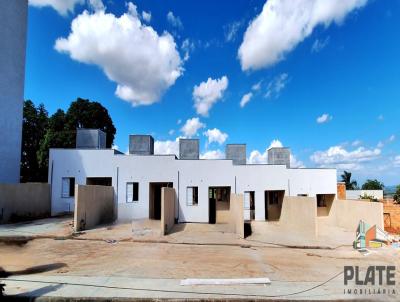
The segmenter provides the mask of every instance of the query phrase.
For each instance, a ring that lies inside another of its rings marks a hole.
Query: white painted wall
[[[383,199],[383,190],[346,190],[346,199],[355,200],[359,200],[361,195],[363,196],[365,194],[369,196],[372,196],[377,199]]]
[[[177,193],[176,204],[176,218],[181,222],[202,222],[207,223],[209,219],[208,188],[218,186],[231,186],[231,193],[241,194],[245,191],[255,191],[255,220],[265,220],[265,211],[264,190],[285,190],[285,196],[297,196],[297,194],[306,194],[311,197],[317,194],[336,194],[336,169],[288,169],[283,165],[242,165],[234,166],[231,160],[178,160],[173,156],[148,156],[117,154],[112,150],[50,149],[49,180],[52,190],[52,214],[74,209],[74,198],[61,198],[61,183],[62,177],[75,177],[77,184],[86,184],[86,177],[112,177],[112,184],[114,188],[119,220],[128,220],[149,217],[149,182],[172,182]],[[126,203],[126,182],[139,182],[139,201],[131,203]],[[186,190],[188,186],[198,186],[198,205],[187,205]]]

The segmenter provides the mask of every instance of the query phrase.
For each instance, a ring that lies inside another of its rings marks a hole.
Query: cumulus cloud
[[[271,142],[268,148],[266,149],[275,148],[282,148],[283,146],[282,142],[280,140],[276,139],[275,139],[272,141]]]
[[[311,52],[313,53],[317,53],[319,52],[328,45],[330,39],[329,35],[328,37],[322,40],[318,39],[315,40],[311,48]]]
[[[243,96],[240,102],[240,107],[243,108],[251,99],[253,95],[253,94],[254,93],[250,92],[244,95]]]
[[[268,83],[267,88],[265,95],[266,98],[277,98],[279,97],[281,92],[286,86],[288,82],[288,74],[286,73],[282,73],[274,78]]]
[[[149,105],[159,101],[163,94],[183,73],[182,61],[179,54],[173,37],[167,31],[160,35],[150,26],[143,25],[139,19],[135,5],[131,2],[127,4],[128,11],[119,17],[104,11],[99,11],[92,13],[85,11],[72,21],[70,35],[66,38],[57,38],[55,45],[55,49],[60,52],[68,54],[72,59],[83,63],[95,65],[102,69],[109,79],[117,83],[116,94],[119,98],[129,102],[134,106],[143,105]]]
[[[181,29],[183,28],[183,24],[178,16],[174,16],[174,15],[170,10],[167,14],[167,21],[174,27],[179,28],[177,29]]]
[[[342,146],[333,146],[324,151],[317,151],[312,154],[310,158],[312,162],[316,164],[321,167],[334,167],[342,169],[361,169],[361,163],[368,162],[378,158],[381,153],[381,148],[369,149],[363,147],[359,147],[351,151],[347,150]]]
[[[101,11],[106,9],[106,8],[103,3],[102,0],[88,0],[88,5],[92,10],[97,11]]]
[[[53,8],[55,10],[61,15],[64,16],[68,15],[68,13],[73,13],[74,11],[75,6],[80,4],[81,5],[85,3],[85,0],[29,0],[29,5],[36,7],[44,7],[48,6]]]
[[[152,17],[151,12],[142,11],[142,19],[148,23],[150,22]]]
[[[194,105],[197,113],[203,116],[208,116],[209,111],[212,107],[218,100],[222,99],[224,93],[228,86],[228,80],[227,76],[224,76],[219,79],[214,79],[210,78],[205,82],[200,83],[199,85],[194,87],[193,92]]]
[[[256,83],[252,86],[252,90],[255,91],[259,91],[261,87],[262,81],[260,81]]]
[[[242,70],[258,69],[271,66],[281,60],[301,42],[311,34],[316,26],[321,25],[328,27],[333,22],[340,25],[349,13],[364,6],[368,0],[349,0],[345,1],[329,0],[268,0],[264,5],[261,13],[251,22],[246,31],[241,45],[238,51],[238,56],[241,64]]]
[[[203,159],[224,159],[225,157],[225,155],[221,150],[217,149],[218,150],[212,150],[204,152],[206,153],[200,154],[200,158]]]
[[[322,123],[326,123],[333,119],[334,118],[330,115],[326,113],[323,114],[316,119],[317,123],[322,124]]]
[[[389,138],[389,142],[391,142],[395,141],[396,137],[395,135],[391,135]]]
[[[162,141],[156,140],[154,143],[154,153],[157,154],[173,154],[177,156],[178,156],[179,152],[179,138],[176,138],[176,140],[168,140]]]
[[[221,145],[225,142],[228,137],[228,134],[223,132],[216,128],[212,129],[210,129],[206,131],[203,133],[208,139],[208,143],[210,144],[214,142],[215,142]]]
[[[198,117],[193,118],[189,119],[188,119],[181,129],[182,134],[183,133],[185,137],[191,137],[195,136],[200,129],[205,127],[206,125],[201,122],[200,121]]]
[[[400,167],[400,155],[396,156],[395,156],[394,160],[393,158],[393,163],[396,167]]]
[[[290,154],[290,167],[293,168],[305,168],[305,167],[304,163],[300,160],[297,159],[294,155]]]

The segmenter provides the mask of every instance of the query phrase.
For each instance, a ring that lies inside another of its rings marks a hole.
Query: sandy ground
[[[86,232],[70,237],[71,230],[70,219],[52,220],[38,221],[31,225],[0,227],[0,237],[4,240],[0,245],[0,267],[10,274],[9,278],[16,278],[53,281],[86,279],[82,282],[115,283],[132,285],[138,282],[154,288],[179,288],[179,280],[186,278],[237,278],[268,277],[272,281],[270,289],[263,286],[226,288],[221,289],[229,293],[236,292],[245,295],[252,291],[265,295],[269,293],[290,293],[296,288],[300,290],[314,286],[327,280],[343,271],[343,265],[360,266],[360,270],[365,270],[370,265],[395,265],[397,282],[400,285],[400,250],[389,247],[373,250],[369,255],[365,256],[352,249],[351,242],[342,242],[350,234],[342,234],[336,243],[332,240],[318,249],[318,239],[300,241],[305,246],[309,244],[309,248],[284,247],[290,243],[297,244],[298,236],[282,236],[281,243],[277,242],[276,235],[255,234],[245,239],[239,239],[224,226],[191,224],[179,225],[171,235],[163,237],[159,235],[156,223],[151,221],[109,226]],[[63,289],[56,286],[47,292],[40,291],[40,284],[31,285],[27,283],[23,286],[16,281],[7,281],[6,294],[29,293],[36,295],[80,295],[92,297],[94,295],[124,297],[124,292],[94,294],[86,289],[66,291],[66,284]],[[343,296],[343,277],[341,275],[323,287],[323,299],[348,299],[354,296]],[[164,297],[185,298],[189,297],[200,298],[195,295],[152,295],[147,292],[137,292],[138,297],[160,298]],[[395,296],[379,295],[357,297],[363,299],[400,300],[400,288],[397,284],[397,292]],[[305,295],[285,297],[299,299],[306,297],[312,299],[321,299],[321,288]],[[4,239],[18,233],[23,236],[32,235],[26,243]],[[219,288],[201,288],[200,292]],[[135,297],[130,293],[125,293],[129,297]],[[225,297],[216,294],[211,297]],[[149,280],[155,281],[148,284]]]

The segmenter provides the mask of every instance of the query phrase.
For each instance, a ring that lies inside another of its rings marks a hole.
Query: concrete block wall
[[[98,129],[77,129],[76,140],[76,148],[79,149],[105,149],[106,147],[106,133]]]
[[[384,222],[384,226],[386,231],[393,233],[400,233],[400,204],[396,204],[392,201],[385,201],[384,203],[383,201]]]
[[[242,194],[231,194],[230,197],[230,220],[229,222],[232,227],[233,231],[241,238],[244,238],[244,195]]]
[[[20,184],[0,184],[0,223],[4,223],[13,222],[21,220],[40,218],[46,217],[50,215],[51,206],[50,197],[50,185],[43,183],[22,183]]]
[[[290,149],[288,148],[271,148],[269,149],[268,150],[268,164],[281,165],[286,165],[287,168],[290,168]]]
[[[148,135],[130,135],[129,138],[129,154],[142,155],[153,155],[154,153],[154,139],[152,136]]]
[[[114,189],[110,186],[75,185],[75,200],[74,223],[74,231],[80,231],[90,229],[98,225],[113,222],[114,218]]]
[[[174,188],[171,188],[163,187],[161,191],[161,233],[162,235],[166,235],[170,232],[173,227],[175,223],[175,197],[176,193]]]
[[[199,140],[197,139],[180,139],[179,142],[179,158],[181,159],[190,160],[194,160],[199,159]]]
[[[227,144],[226,147],[225,155],[226,159],[228,159],[232,160],[233,164],[236,165],[245,165],[246,163],[246,145],[244,144]]]

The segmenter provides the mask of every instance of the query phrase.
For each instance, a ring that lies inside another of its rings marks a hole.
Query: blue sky
[[[378,178],[388,185],[400,184],[400,125],[399,121],[400,81],[400,38],[400,0],[374,0],[324,1],[320,0],[284,1],[271,0],[265,1],[168,1],[30,0],[25,92],[25,98],[44,104],[51,114],[58,108],[67,109],[71,101],[79,97],[101,102],[108,109],[117,129],[115,144],[123,153],[127,150],[129,133],[149,133],[155,137],[157,153],[177,152],[177,137],[198,137],[201,141],[201,152],[203,158],[218,158],[223,156],[226,143],[247,143],[248,162],[258,163],[266,161],[265,150],[272,145],[290,147],[293,155],[292,164],[296,167],[337,167],[339,175],[344,169],[352,172],[360,184],[367,178]]]

